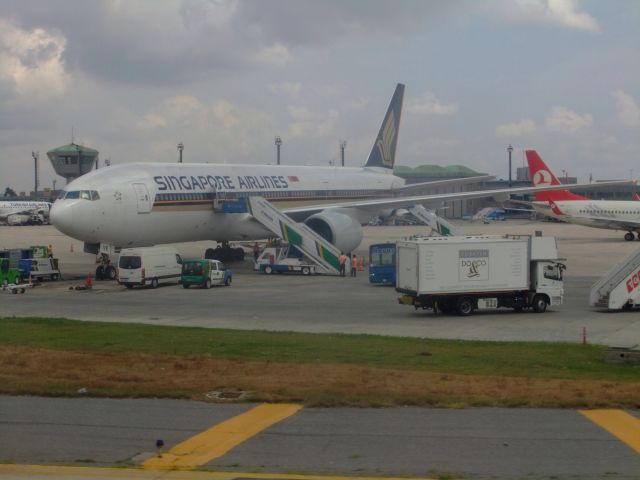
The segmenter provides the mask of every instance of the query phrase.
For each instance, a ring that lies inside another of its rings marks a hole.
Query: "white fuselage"
[[[541,202],[534,202],[533,207],[540,213],[571,223],[597,228],[621,230],[638,231],[638,225],[640,221],[640,201],[591,200],[567,200],[565,201]]]
[[[147,163],[114,166],[92,172],[70,183],[51,209],[52,223],[65,234],[88,243],[105,243],[121,248],[200,240],[246,240],[264,238],[272,234],[246,213],[225,213],[214,209],[214,203],[233,202],[240,206],[241,200],[251,195],[263,196],[281,208],[390,196],[394,188],[404,186],[404,180],[378,168],[346,168],[322,167],[200,164],[159,164]]]

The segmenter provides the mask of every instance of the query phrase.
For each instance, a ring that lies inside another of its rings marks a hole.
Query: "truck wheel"
[[[204,288],[209,289],[211,288],[212,284],[210,279],[208,279],[205,281]]]
[[[125,287],[128,289],[132,289],[133,287],[133,285],[131,284],[125,284]]]
[[[264,270],[265,273],[267,274],[271,274],[273,271],[271,266],[266,266]]]
[[[534,312],[538,313],[542,313],[545,312],[548,304],[546,298],[542,295],[535,295],[532,304]]]
[[[630,241],[634,240],[634,234],[632,232],[628,232],[624,235],[624,238],[626,241]]]
[[[470,297],[460,297],[456,303],[456,310],[459,316],[468,316],[472,314],[474,309],[474,300]]]
[[[190,286],[190,284],[184,283],[182,283],[182,287],[185,289],[188,289]]]
[[[53,281],[57,281],[59,279],[59,275],[57,274],[52,274],[51,276],[51,280]]]
[[[157,278],[153,278],[151,281],[151,288],[156,289],[158,286],[158,280]]]
[[[115,280],[117,275],[116,269],[112,266],[110,265],[106,267],[105,272],[105,278],[109,280]]]
[[[310,270],[309,267],[303,267],[301,271],[302,275],[308,275],[310,274]]]

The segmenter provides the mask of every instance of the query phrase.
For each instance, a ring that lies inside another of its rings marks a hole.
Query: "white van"
[[[132,288],[135,285],[149,285],[153,288],[157,288],[160,282],[172,282],[179,283],[181,275],[181,269],[182,259],[175,249],[171,247],[144,247],[142,248],[133,248],[121,250],[118,263],[118,282],[128,288]]]

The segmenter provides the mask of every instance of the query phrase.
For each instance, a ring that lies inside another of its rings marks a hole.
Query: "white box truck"
[[[182,271],[181,266],[183,261],[175,248],[169,247],[142,247],[121,250],[118,263],[118,282],[128,288],[138,285],[142,286],[149,285],[153,288],[157,288],[160,282],[168,282],[179,283]]]
[[[506,307],[520,311],[531,307],[536,312],[544,312],[548,305],[560,305],[563,300],[563,270],[567,267],[559,261],[555,237],[506,235],[508,236],[467,236],[422,238],[397,242],[396,291],[403,294],[399,299],[399,303],[425,309],[470,316],[476,309]]]

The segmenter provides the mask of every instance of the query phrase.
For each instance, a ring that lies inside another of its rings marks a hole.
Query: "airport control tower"
[[[48,151],[47,155],[51,162],[56,173],[65,178],[68,184],[72,180],[89,172],[97,163],[99,152],[96,150],[79,144],[71,143]]]

